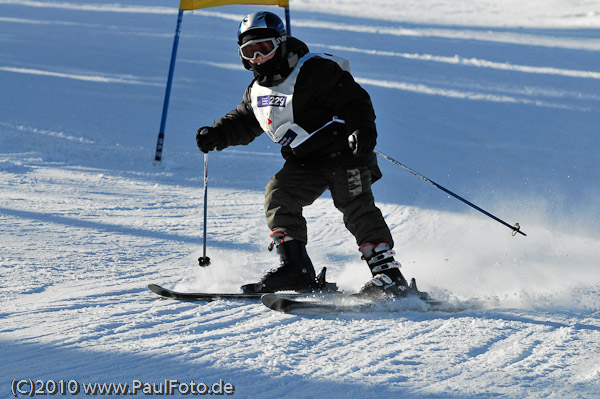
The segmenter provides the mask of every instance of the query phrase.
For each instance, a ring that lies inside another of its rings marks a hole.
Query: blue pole
[[[286,26],[287,34],[291,36],[291,28],[290,17],[290,13],[289,6],[286,6],[285,8],[285,12]]]
[[[178,15],[177,23],[173,45],[171,58],[164,101],[160,127],[157,143],[155,156],[154,165],[160,165],[162,158],[162,153],[164,141],[166,121],[171,89],[175,65],[176,58],[181,26],[183,14],[183,10],[180,9]]]

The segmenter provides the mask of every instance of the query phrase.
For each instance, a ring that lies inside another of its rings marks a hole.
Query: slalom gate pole
[[[417,177],[441,190],[480,212],[498,222],[511,229],[513,237],[518,233],[526,237],[526,234],[520,230],[520,226],[518,222],[513,226],[504,221],[467,200],[419,173],[376,149],[373,149],[375,153],[383,158]]]
[[[208,172],[208,153],[204,153],[204,205],[203,228],[203,256],[198,259],[200,267],[206,267],[210,265],[210,258],[206,256],[207,236],[207,204]]]
[[[171,57],[167,81],[160,126],[156,147],[154,165],[158,167],[161,163],[165,136],[165,132],[169,102],[173,78],[178,46],[183,15],[184,10],[179,9],[178,16],[173,44]]]
[[[285,13],[286,27],[287,35],[291,36],[291,28],[290,15],[290,11],[289,6],[286,6],[285,9]]]

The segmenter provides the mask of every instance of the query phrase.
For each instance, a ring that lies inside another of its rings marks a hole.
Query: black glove
[[[354,156],[359,157],[365,157],[371,154],[375,148],[376,142],[376,133],[372,131],[368,130],[362,130],[360,129],[353,132],[348,138],[349,147],[353,152]]]
[[[198,129],[196,135],[196,142],[198,147],[202,152],[207,153],[210,151],[214,150],[218,143],[218,136],[216,131],[211,127],[206,126]]]

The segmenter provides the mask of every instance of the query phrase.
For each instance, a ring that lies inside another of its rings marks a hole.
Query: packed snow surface
[[[0,398],[27,395],[33,385],[38,396],[90,396],[93,383],[127,384],[127,394],[184,397],[210,392],[245,398],[600,398],[600,132],[600,6],[597,1],[539,0],[417,1],[291,0],[292,32],[317,52],[328,52],[350,59],[354,76],[370,93],[378,116],[379,150],[510,223],[518,222],[527,236],[511,236],[509,229],[381,158],[384,178],[374,186],[376,198],[393,232],[405,276],[417,278],[420,288],[449,303],[453,312],[426,312],[390,302],[369,312],[285,315],[251,301],[180,302],[160,299],[145,287],[151,282],[184,291],[236,292],[240,284],[255,281],[278,261],[266,248],[270,244],[263,214],[263,187],[283,163],[277,148],[267,137],[208,156],[207,254],[213,261],[208,269],[196,266],[203,244],[203,156],[195,147],[194,132],[234,108],[251,78],[236,56],[235,32],[242,16],[262,6],[230,6],[185,12],[167,124],[163,163],[152,166],[177,15],[177,1],[0,0],[0,343],[2,356]],[[329,278],[349,293],[356,290],[369,278],[368,270],[327,194],[306,210],[310,233],[308,250],[317,268],[327,265]],[[96,391],[96,397],[118,397],[120,392]]]

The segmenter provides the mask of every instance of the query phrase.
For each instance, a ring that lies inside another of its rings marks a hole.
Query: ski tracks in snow
[[[600,343],[600,320],[588,311],[556,311],[493,309],[471,310],[455,314],[381,311],[317,316],[297,316],[275,313],[252,301],[185,302],[159,299],[144,288],[149,279],[198,291],[206,288],[211,276],[218,275],[217,284],[233,289],[240,279],[255,279],[274,259],[253,260],[263,248],[232,250],[209,244],[209,253],[217,263],[206,270],[194,267],[194,253],[199,251],[197,187],[188,187],[178,179],[177,202],[172,201],[173,186],[160,178],[152,182],[151,173],[134,175],[80,168],[40,168],[37,161],[20,160],[31,171],[27,174],[3,173],[0,185],[12,188],[1,192],[3,232],[3,281],[23,281],[22,285],[2,286],[3,317],[8,321],[0,330],[3,342],[42,346],[35,362],[55,362],[57,348],[79,368],[64,366],[60,377],[90,379],[101,373],[104,380],[125,381],[140,378],[160,380],[162,368],[146,365],[168,359],[169,377],[225,379],[237,386],[240,397],[250,392],[274,398],[290,389],[299,389],[302,381],[311,383],[311,392],[299,397],[314,397],[335,391],[334,397],[376,397],[401,393],[413,397],[432,398],[441,394],[468,397],[487,395],[521,396],[525,388],[531,397],[568,397],[574,386],[584,396],[598,388],[597,348]],[[211,229],[216,228],[222,236],[251,244],[264,228],[245,221],[243,227],[236,222],[236,214],[248,216],[262,200],[262,193],[243,193],[216,188],[211,191]],[[325,238],[318,236],[314,247],[316,263],[322,263],[328,256],[351,257],[355,245],[338,236],[330,247],[322,247]],[[308,216],[314,230],[330,235],[336,212],[327,201],[318,201]],[[32,359],[7,350],[12,370],[25,370]],[[392,224],[402,226],[402,218],[417,211],[387,210]],[[93,369],[80,367],[92,353],[98,358]],[[119,355],[122,363],[139,366],[120,369],[111,365]],[[228,263],[244,257],[246,271]],[[58,377],[43,371],[38,378]],[[36,244],[41,250],[21,251]],[[343,271],[332,267],[333,277]],[[160,220],[151,217],[160,211]],[[88,189],[81,192],[82,181]]]

